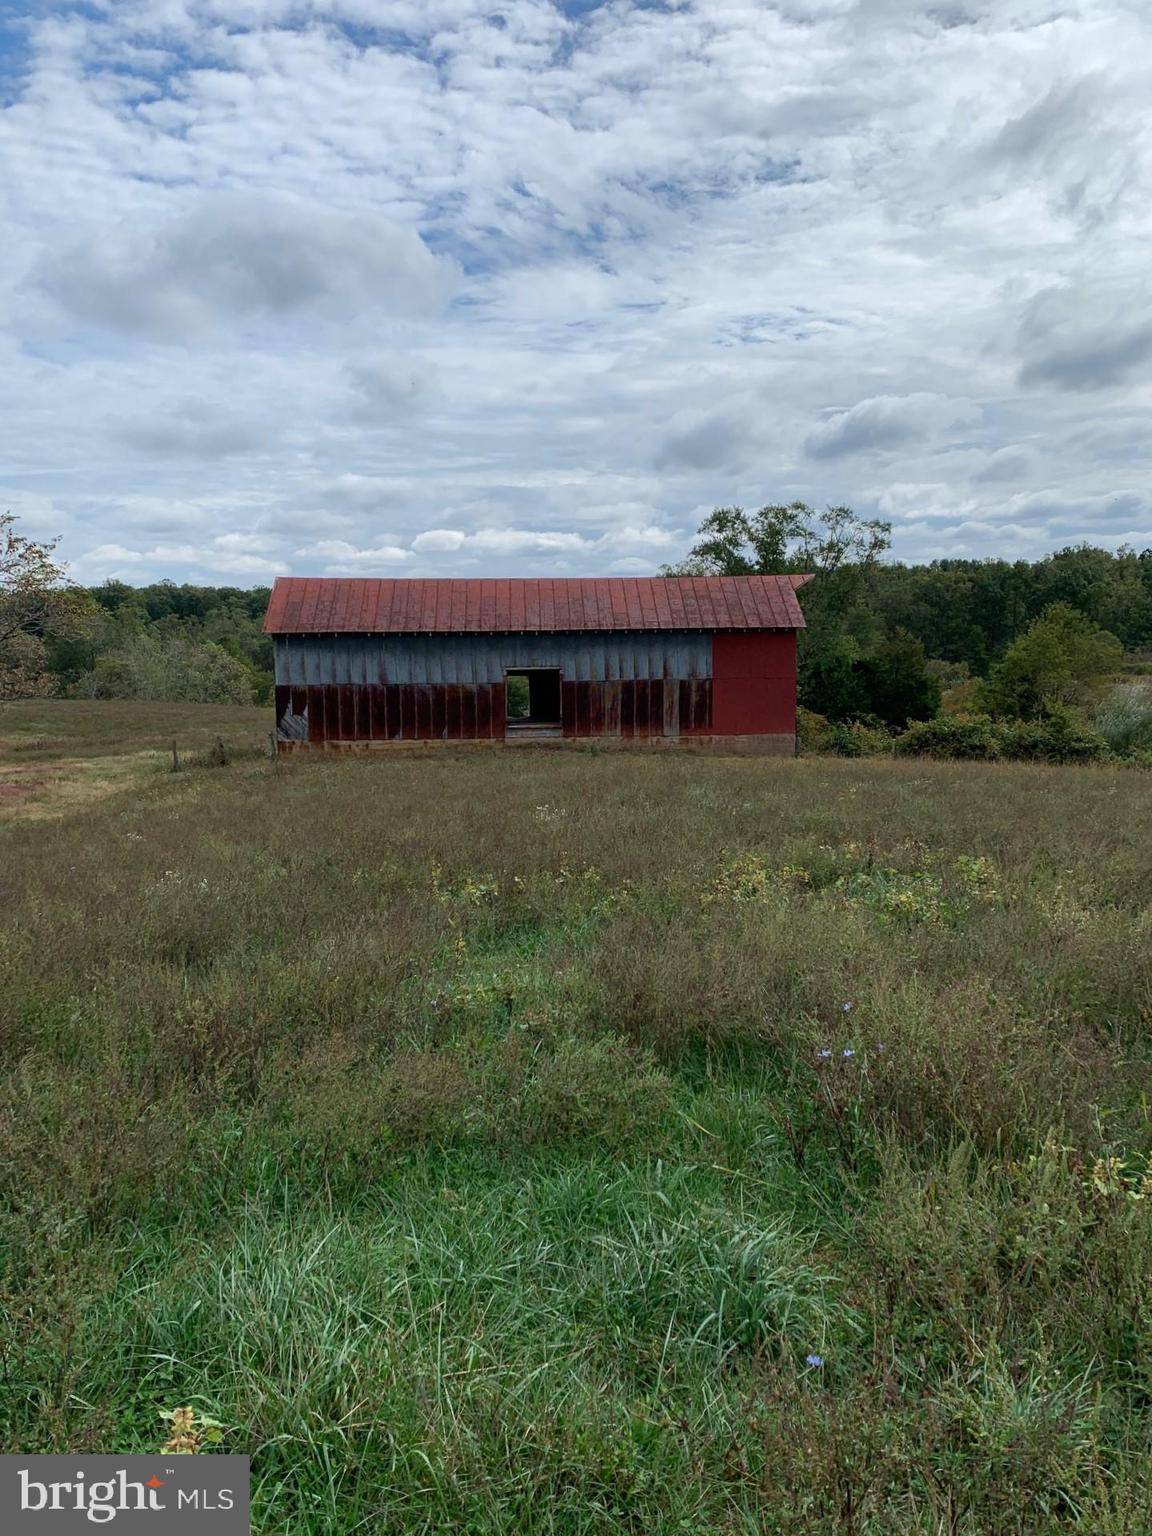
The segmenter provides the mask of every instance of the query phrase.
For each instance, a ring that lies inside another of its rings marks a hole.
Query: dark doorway
[[[561,674],[559,668],[529,668],[508,671],[505,676],[506,698],[506,729],[509,734],[520,734],[559,731],[561,724]]]

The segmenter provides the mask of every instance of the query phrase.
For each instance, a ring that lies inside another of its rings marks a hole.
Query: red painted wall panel
[[[792,733],[795,728],[796,668],[796,639],[793,630],[719,634],[713,636],[712,732],[725,735]]]
[[[754,677],[769,677],[796,680],[796,637],[793,631],[742,632],[713,635],[713,678],[728,679]]]

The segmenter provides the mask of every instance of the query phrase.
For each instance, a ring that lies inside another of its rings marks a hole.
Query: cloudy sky
[[[36,534],[61,534],[76,577],[263,582],[277,572],[433,575],[648,572],[683,553],[700,518],[715,503],[804,499],[891,517],[897,556],[1036,555],[1071,542],[1152,544],[1152,9],[1145,0],[188,0],[6,0],[0,4],[0,498]]]

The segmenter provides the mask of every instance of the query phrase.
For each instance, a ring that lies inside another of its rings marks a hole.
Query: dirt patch
[[[0,823],[53,819],[83,810],[94,802],[148,781],[160,755],[147,751],[103,758],[67,758],[52,762],[46,774],[44,763],[37,764],[35,772],[22,773],[18,765],[6,764],[6,779],[0,783]]]

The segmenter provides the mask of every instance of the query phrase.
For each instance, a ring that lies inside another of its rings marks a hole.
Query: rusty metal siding
[[[523,667],[558,667],[567,681],[597,683],[630,679],[686,679],[706,677],[711,673],[711,636],[689,630],[645,633],[506,635],[279,635],[274,638],[275,677],[278,686],[389,685],[443,686],[503,684],[505,671]]]
[[[506,702],[504,684],[313,684],[306,687],[276,687],[277,737],[285,743],[504,739]],[[712,730],[711,679],[635,679],[563,682],[561,691],[562,735],[575,738],[709,735]]]

